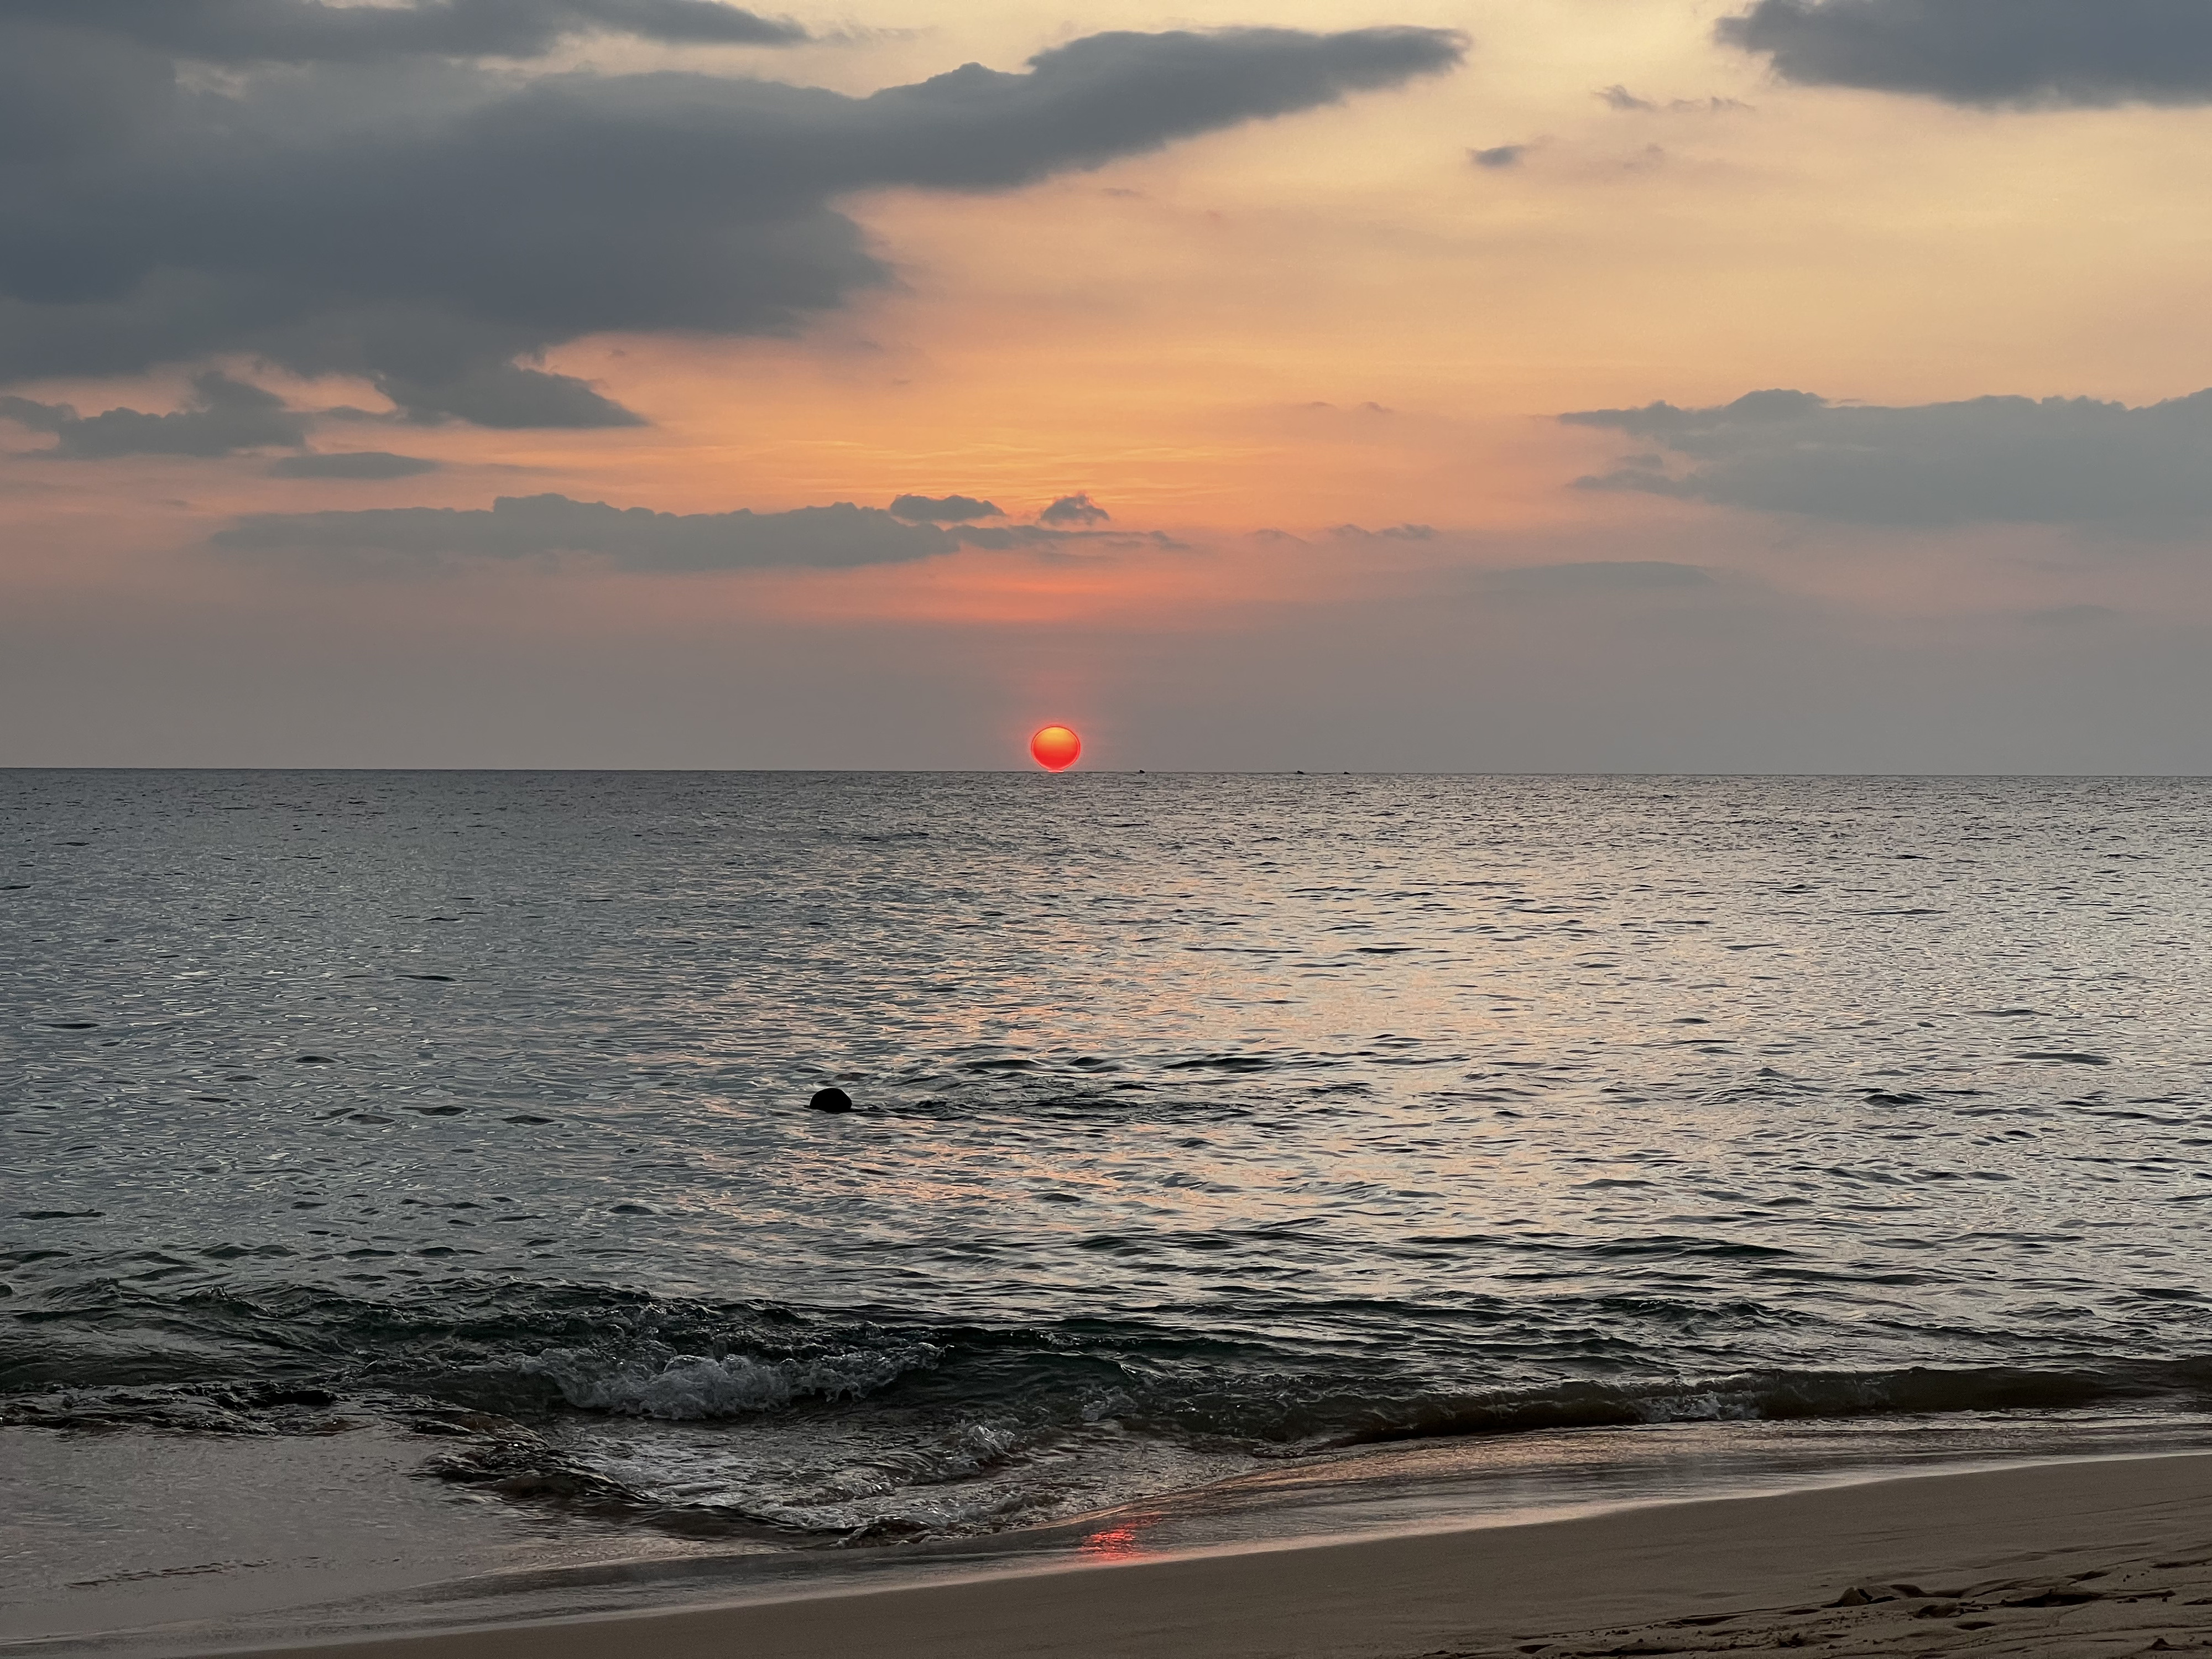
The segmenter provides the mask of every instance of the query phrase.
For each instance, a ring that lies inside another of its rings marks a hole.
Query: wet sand
[[[1424,1659],[1469,1656],[1759,1653],[1811,1648],[1831,1654],[2088,1656],[2212,1648],[2212,1455],[2107,1460],[1885,1480],[1791,1494],[1656,1506],[1534,1524],[1221,1555],[1147,1560],[807,1600],[460,1632],[285,1650],[338,1659]]]

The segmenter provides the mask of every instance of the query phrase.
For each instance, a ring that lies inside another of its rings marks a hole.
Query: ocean
[[[2186,780],[0,771],[0,1640],[111,1648],[452,1618],[519,1595],[562,1610],[1046,1558],[1232,1546],[1976,1462],[2212,1445],[2211,882],[2202,848],[2212,785]],[[857,1109],[809,1109],[834,1085]]]

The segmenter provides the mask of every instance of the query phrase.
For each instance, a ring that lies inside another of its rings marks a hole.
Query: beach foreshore
[[[823,1597],[258,1650],[346,1659],[1438,1659],[1443,1656],[1753,1653],[1813,1648],[1832,1654],[2078,1656],[2212,1648],[2212,1455],[2106,1459],[1886,1480],[1777,1495],[1656,1505],[1529,1524],[1105,1565]]]

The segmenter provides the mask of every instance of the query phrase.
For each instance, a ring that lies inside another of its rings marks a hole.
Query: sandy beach
[[[1473,1659],[1473,1656],[1756,1653],[1811,1648],[1834,1654],[2099,1656],[2212,1647],[2212,1455],[2106,1460],[1884,1480],[1783,1495],[1656,1506],[1550,1522],[1288,1549],[1119,1564],[911,1589],[605,1620],[501,1627],[286,1650],[337,1659],[590,1659],[643,1653],[663,1658],[832,1659],[879,1655],[903,1659]]]

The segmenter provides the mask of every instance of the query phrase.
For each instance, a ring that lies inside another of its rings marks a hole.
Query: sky
[[[0,765],[1012,768],[1048,720],[1079,728],[1090,769],[1567,772],[2212,773],[2212,247],[2201,182],[2212,155],[2212,4],[2201,0],[874,0],[757,13],[712,0],[8,0],[0,8]]]

